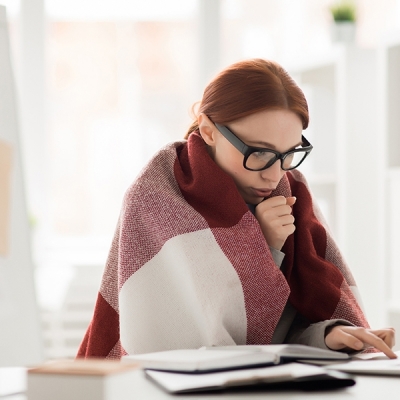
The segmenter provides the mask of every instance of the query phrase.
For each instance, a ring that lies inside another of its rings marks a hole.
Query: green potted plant
[[[356,23],[356,6],[353,0],[340,0],[331,5],[330,10],[333,19],[332,32],[332,37],[333,41],[338,42],[345,42],[349,43],[354,42],[355,37]]]

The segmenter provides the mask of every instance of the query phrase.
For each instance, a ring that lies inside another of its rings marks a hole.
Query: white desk
[[[232,392],[228,393],[188,395],[171,396],[164,392],[144,377],[142,371],[138,371],[137,378],[137,392],[132,397],[132,399],[169,399],[174,398],[196,400],[200,399],[205,400],[234,399],[252,399],[254,400],[270,398],[277,399],[294,399],[298,400],[319,399],[344,399],[361,400],[400,399],[400,378],[386,377],[356,376],[357,383],[352,387],[343,390],[318,392],[303,392],[297,391],[293,392],[275,391],[268,391],[250,392],[252,391],[237,393]]]
[[[143,371],[138,370],[135,374],[135,390],[132,394],[132,400],[163,400],[167,399],[190,400],[219,400],[224,399],[247,400],[275,399],[288,400],[302,400],[319,399],[323,400],[327,399],[336,400],[346,399],[351,400],[383,400],[399,399],[400,395],[400,377],[388,377],[356,376],[357,382],[355,386],[345,389],[334,391],[306,392],[294,391],[266,391],[233,393],[235,392],[225,393],[178,395],[170,395],[166,393],[144,377]],[[25,395],[19,395],[0,397],[0,400],[28,400]]]

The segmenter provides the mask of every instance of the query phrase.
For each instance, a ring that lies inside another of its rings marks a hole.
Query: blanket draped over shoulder
[[[285,254],[284,275],[276,265],[258,222],[240,195],[232,178],[219,168],[211,158],[201,137],[196,132],[191,134],[188,140],[169,144],[155,155],[126,193],[120,217],[105,269],[92,320],[80,347],[78,357],[119,358],[124,355],[180,348],[198,348],[202,346],[244,344],[269,344],[286,303],[290,301],[299,313],[312,322],[340,318],[359,326],[369,327],[357,299],[357,289],[353,278],[330,234],[313,200],[306,182],[301,173],[295,170],[287,172],[272,195],[294,196],[298,199],[293,207],[296,230],[287,240],[282,250]]]

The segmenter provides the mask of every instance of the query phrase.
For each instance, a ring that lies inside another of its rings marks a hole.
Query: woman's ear
[[[215,144],[215,132],[216,128],[215,126],[211,121],[204,113],[200,113],[198,117],[198,123],[200,134],[207,145],[212,146],[216,145]]]

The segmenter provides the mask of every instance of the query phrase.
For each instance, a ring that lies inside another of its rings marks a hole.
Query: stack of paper
[[[390,359],[383,353],[370,353],[357,355],[350,361],[346,363],[334,364],[326,366],[325,368],[331,370],[337,370],[349,373],[356,374],[400,376],[400,350],[396,352],[399,358],[395,359]]]

